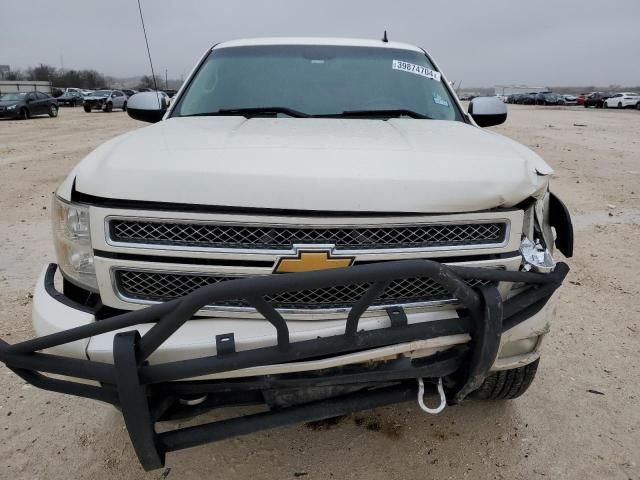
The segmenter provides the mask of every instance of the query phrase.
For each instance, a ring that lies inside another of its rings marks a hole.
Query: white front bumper
[[[267,321],[252,319],[199,318],[188,322],[172,335],[149,359],[151,364],[216,355],[215,335],[234,333],[235,344],[238,352],[277,344],[275,328]],[[469,342],[470,336],[463,334],[393,345],[324,359],[290,363],[283,365],[269,365],[208,376],[203,378],[226,378],[307,371],[393,358],[399,356],[424,357],[457,345]],[[34,292],[32,319],[35,332],[40,336],[95,322],[95,316],[64,303],[50,295],[45,286],[45,268],[40,276]],[[503,335],[501,348],[513,351],[513,343],[528,339],[532,347],[531,351],[499,358],[494,365],[493,370],[513,368],[530,363],[538,358],[541,339],[549,328],[548,306]],[[113,363],[113,337],[117,332],[111,332],[57,347],[50,352],[64,356]],[[319,321],[288,321],[291,343],[315,338],[339,335],[344,332],[345,320],[323,320]],[[451,317],[453,310],[408,314],[409,323],[427,322]],[[390,322],[387,317],[361,318],[360,329],[371,330],[388,327]],[[141,324],[135,328],[143,335],[153,324]]]

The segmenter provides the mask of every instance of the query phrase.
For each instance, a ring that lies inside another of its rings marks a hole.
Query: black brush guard
[[[567,264],[559,263],[551,274],[543,274],[451,266],[423,259],[387,262],[330,270],[241,279],[205,286],[182,298],[12,345],[0,340],[0,360],[24,380],[42,389],[108,402],[121,409],[134,448],[143,467],[148,470],[164,466],[165,453],[256,431],[299,422],[318,420],[409,400],[416,395],[416,378],[435,379],[449,375],[455,380],[447,395],[451,403],[458,403],[481,385],[497,356],[501,334],[539,311],[562,282],[569,270]],[[146,361],[172,334],[206,305],[227,300],[245,299],[276,328],[277,346],[236,352],[232,333],[216,336],[216,354],[208,357],[151,365]],[[370,284],[369,290],[351,307],[343,335],[290,343],[287,323],[276,309],[264,300],[264,296],[278,293],[352,284]],[[367,366],[355,366],[303,374],[272,375],[230,380],[188,380],[199,376],[259,366],[307,360],[418,340],[468,333],[472,340],[467,346],[456,347],[428,358],[415,360],[404,358]],[[461,303],[456,315],[449,319],[409,324],[401,307],[389,307],[390,327],[371,331],[358,331],[359,319],[392,280],[427,276],[441,285]],[[190,410],[190,414],[225,405],[263,401],[278,405],[270,411],[156,434],[156,422],[186,414],[177,399],[207,394],[207,401]],[[38,351],[144,323],[156,323],[142,338],[136,330],[115,334],[113,347],[114,364],[58,356]],[[495,287],[470,288],[464,279],[526,283],[530,288],[503,302]],[[97,386],[44,376],[42,372],[95,381]],[[299,392],[311,392],[308,402],[300,400]],[[286,394],[298,391],[293,402]]]

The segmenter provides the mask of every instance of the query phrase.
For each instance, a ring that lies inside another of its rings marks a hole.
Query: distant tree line
[[[40,64],[37,66],[28,68],[24,70],[14,70],[9,72],[4,75],[4,79],[16,81],[24,80],[39,81],[50,81],[54,87],[67,87],[88,88],[102,87],[111,83],[111,78],[97,71],[88,69],[82,70],[67,69],[63,70],[50,65]]]
[[[53,66],[40,63],[38,66],[27,68],[23,70],[13,70],[4,74],[3,80],[18,81],[22,80],[33,81],[50,81],[53,87],[63,88],[72,87],[87,89],[98,88],[109,88],[112,84],[116,83],[116,79],[91,69],[78,70],[72,69],[59,69]],[[155,78],[149,75],[143,75],[140,79],[138,84],[134,88],[138,89],[147,88],[156,89],[156,83],[159,90],[165,87],[165,80],[156,74]]]
[[[150,88],[155,90],[157,84],[157,89],[162,90],[165,85],[165,81],[159,76],[155,74],[155,83],[153,77],[149,75],[143,75],[140,79],[140,83],[134,88],[138,89],[145,88]]]

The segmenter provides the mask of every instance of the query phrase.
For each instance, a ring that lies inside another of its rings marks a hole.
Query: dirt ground
[[[472,402],[448,410],[436,417],[421,413],[415,402],[358,414],[318,430],[302,425],[273,430],[167,455],[167,469],[145,474],[138,464],[121,417],[113,408],[91,401],[41,391],[27,385],[0,365],[0,479],[116,478],[231,479],[259,478],[358,479],[486,478],[491,479],[640,479],[640,309],[638,272],[640,268],[640,112],[510,105],[507,123],[494,129],[531,147],[556,169],[552,187],[570,207],[576,226],[576,256],[569,262],[573,270],[556,297],[557,315],[544,349],[539,373],[529,393],[516,401],[488,403]],[[0,239],[4,246],[0,251],[0,337],[12,343],[30,336],[31,294],[36,277],[45,262],[53,259],[49,229],[49,196],[75,163],[102,141],[142,125],[121,112],[84,114],[81,109],[66,108],[58,118],[38,118],[23,122],[0,120]]]

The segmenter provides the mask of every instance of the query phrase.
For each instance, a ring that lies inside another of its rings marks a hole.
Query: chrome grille
[[[337,249],[382,249],[448,247],[501,244],[505,241],[507,232],[507,223],[503,221],[493,222],[463,223],[416,224],[399,226],[333,227],[301,227],[245,225],[151,221],[142,220],[114,219],[109,222],[109,233],[112,241],[123,243],[127,243],[233,249],[256,249],[289,250],[296,244],[332,244]]]
[[[239,278],[235,277],[185,273],[172,273],[132,270],[116,270],[115,275],[117,288],[122,296],[128,299],[151,301],[164,301],[184,296],[200,287]],[[350,285],[282,293],[266,297],[267,301],[272,303],[275,308],[284,309],[332,309],[349,307],[362,296],[370,285],[366,284]],[[447,290],[431,279],[423,278],[412,278],[392,281],[373,306],[395,305],[454,300]],[[235,307],[250,307],[245,301],[238,299],[216,304],[210,306]],[[490,282],[479,280],[472,280],[467,283],[473,287],[490,284]]]

